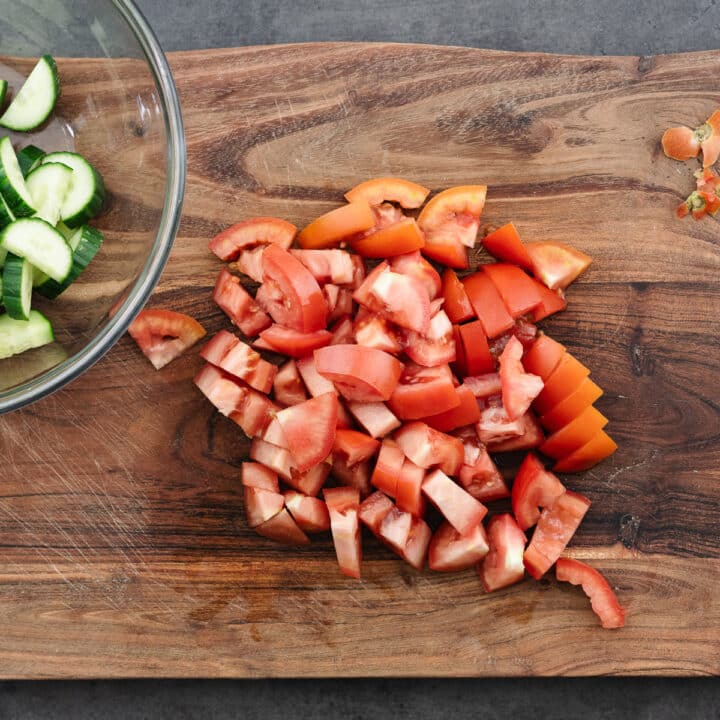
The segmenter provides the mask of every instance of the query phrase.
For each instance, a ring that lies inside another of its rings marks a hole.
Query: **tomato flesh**
[[[508,437],[502,440],[496,440],[488,443],[488,451],[497,453],[538,448],[544,442],[545,436],[538,421],[533,413],[530,411],[517,420],[520,425],[520,430],[517,436]]]
[[[513,421],[525,414],[533,401],[542,390],[544,385],[542,379],[538,376],[525,372],[521,360],[523,353],[523,348],[520,342],[513,335],[508,342],[499,359],[500,369],[499,373],[502,385],[502,402],[509,418]]]
[[[341,453],[350,467],[361,462],[368,460],[373,457],[379,452],[380,446],[379,441],[363,433],[349,429],[337,430],[333,448],[334,453]]]
[[[272,518],[282,511],[284,505],[284,499],[282,494],[264,489],[250,486],[246,486],[243,490],[246,519],[249,527],[254,528]]]
[[[524,418],[510,419],[501,403],[494,403],[480,409],[480,418],[476,426],[479,439],[487,445],[500,442],[521,436],[525,429]]]
[[[348,406],[349,411],[356,420],[368,433],[372,438],[383,438],[402,425],[400,421],[389,409],[383,402],[362,403],[350,402]]]
[[[388,404],[392,412],[399,418],[404,420],[417,419],[449,410],[458,406],[460,401],[454,387],[452,373],[448,365],[441,365],[427,368],[413,363],[407,363],[390,399]]]
[[[329,511],[331,532],[338,562],[342,573],[350,577],[359,579],[362,573],[360,569],[362,554],[360,530],[358,516],[358,511],[360,503],[360,495],[358,489],[348,487],[326,488],[323,494]]]
[[[332,467],[331,471],[334,478],[342,484],[355,488],[359,491],[361,498],[368,496],[371,491],[371,477],[372,473],[370,463],[366,461],[358,463],[350,466],[342,455],[338,454],[333,456]]]
[[[243,486],[248,487],[254,487],[280,493],[280,489],[277,474],[272,470],[259,463],[251,462],[243,462],[241,472],[241,481]]]
[[[406,424],[394,434],[394,438],[406,456],[419,466],[425,468],[437,467],[449,475],[456,475],[464,460],[464,449],[461,441],[457,438],[435,430],[423,422],[415,421]]]
[[[534,273],[549,289],[565,289],[587,269],[592,262],[592,258],[584,253],[562,243],[549,241],[527,243],[525,247],[533,262]]]
[[[423,421],[431,427],[442,432],[449,432],[458,428],[476,423],[479,419],[480,413],[476,399],[471,389],[467,386],[463,384],[454,389],[460,403],[455,407],[440,413],[424,418]]]
[[[358,255],[369,258],[385,258],[392,257],[415,251],[424,247],[425,243],[424,235],[413,218],[405,218],[399,222],[351,241],[351,247]]]
[[[488,338],[494,338],[511,329],[514,325],[514,321],[507,309],[498,291],[488,275],[481,270],[462,279],[463,285],[474,311],[482,325]]]
[[[385,439],[381,445],[374,471],[371,478],[372,485],[391,497],[396,497],[399,477],[405,460],[405,456],[402,450],[397,443],[389,439]]]
[[[337,245],[353,234],[367,230],[375,225],[375,216],[367,202],[360,200],[332,210],[316,219],[304,228],[298,236],[298,242],[301,248],[308,249],[316,249],[329,248]]]
[[[300,358],[312,352],[316,349],[329,345],[333,335],[325,329],[309,333],[299,332],[293,329],[274,324],[260,333],[261,339],[274,351],[293,358]]]
[[[263,279],[262,258],[264,251],[264,246],[243,251],[236,261],[235,265],[238,271],[242,272],[256,282],[261,283]]]
[[[227,314],[230,319],[246,336],[251,337],[256,335],[271,324],[271,320],[256,301],[252,298],[242,286],[239,278],[231,274],[227,269],[223,268],[218,277],[213,293],[213,299],[220,308]]]
[[[306,533],[317,533],[326,531],[330,529],[330,518],[325,502],[319,498],[307,496],[294,490],[288,490],[283,494],[286,507],[299,527]]]
[[[462,323],[475,317],[475,313],[462,283],[452,269],[446,268],[442,276],[442,295],[444,299],[444,308],[448,316],[453,324]]]
[[[472,376],[468,376],[464,378],[463,384],[471,390],[476,399],[485,399],[494,396],[500,395],[502,391],[502,382],[499,373],[493,372]]]
[[[481,321],[477,320],[458,327],[464,351],[466,375],[475,376],[493,372],[495,368],[495,361],[490,351],[484,328]]]
[[[444,310],[439,310],[431,319],[427,332],[423,335],[410,331],[406,332],[405,345],[405,351],[409,358],[419,365],[430,367],[447,364],[456,360],[456,347],[453,332],[453,327]]]
[[[395,329],[387,319],[380,315],[369,312],[365,308],[361,308],[356,315],[353,331],[356,344],[395,354],[402,350],[402,344]]]
[[[393,258],[390,262],[390,267],[394,272],[414,278],[419,281],[425,288],[431,301],[438,297],[441,291],[442,282],[440,276],[433,266],[423,258],[420,252],[417,251],[404,254]]]
[[[380,309],[389,320],[402,327],[423,334],[427,332],[430,321],[430,303],[426,290],[420,281],[413,277],[392,271],[388,269],[378,275],[370,287],[369,292],[374,301],[373,306]]]
[[[513,318],[518,318],[535,309],[543,301],[536,287],[536,283],[522,270],[516,266],[505,263],[483,265],[483,270],[493,283],[498,291],[508,311]]]
[[[479,567],[479,574],[483,585],[486,592],[491,592],[508,586],[521,581],[524,577],[525,571],[523,560],[526,538],[523,532],[509,513],[492,516],[487,526],[489,551]]]
[[[463,534],[470,532],[472,528],[480,524],[487,513],[487,508],[468,493],[442,471],[438,469],[428,474],[422,484],[423,493],[437,508],[458,533]]]
[[[504,479],[484,446],[478,441],[477,437],[473,432],[474,437],[462,438],[465,452],[464,462],[458,474],[458,481],[463,488],[478,501],[485,503],[505,498],[510,496],[510,492]]]
[[[566,309],[567,303],[563,290],[551,290],[544,285],[533,278],[531,278],[541,299],[540,304],[532,311],[531,316],[533,322],[538,322],[550,316]]]
[[[310,272],[319,284],[332,283],[338,285],[352,285],[355,270],[351,255],[346,251],[338,249],[312,250],[293,249],[289,252],[300,261]]]
[[[443,522],[435,532],[430,542],[428,554],[429,568],[434,571],[445,572],[461,571],[478,563],[486,556],[489,550],[487,535],[483,525],[479,524],[470,529],[467,533],[461,534],[448,522]]]
[[[202,338],[206,333],[202,325],[192,318],[184,314],[172,311],[147,309],[140,312],[128,329],[128,332],[156,369],[160,369],[176,358]]]
[[[306,534],[302,531],[287,510],[283,508],[278,514],[254,528],[256,533],[280,543],[291,545],[308,545],[310,541]]]
[[[365,498],[359,507],[358,515],[361,522],[367,526],[374,534],[379,537],[380,527],[382,522],[385,517],[392,509],[394,505],[391,499],[382,492],[377,491]]]
[[[510,222],[485,236],[482,241],[485,249],[497,259],[517,266],[532,273],[533,267],[532,260],[521,240],[518,232],[514,224]]]
[[[512,503],[513,513],[520,528],[525,531],[536,524],[543,508],[550,506],[566,489],[557,477],[552,473],[547,471],[535,454],[531,452],[525,458],[519,469],[514,481],[512,491]]]
[[[274,398],[280,404],[287,407],[300,403],[306,400],[308,396],[298,371],[295,361],[291,359],[279,368],[274,380],[273,385]]]
[[[425,511],[425,502],[422,492],[422,486],[425,475],[425,470],[406,458],[401,467],[397,482],[395,499],[398,508],[403,511],[408,512],[417,517],[421,517]]]
[[[432,535],[432,531],[428,524],[421,518],[413,515],[411,521],[410,529],[406,543],[401,555],[406,562],[418,570],[422,570],[424,565]]]

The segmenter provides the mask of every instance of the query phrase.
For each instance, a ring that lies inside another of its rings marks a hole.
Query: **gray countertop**
[[[0,685],[0,718],[7,720],[59,718],[92,718],[133,720],[202,718],[211,720],[297,717],[358,718],[516,718],[634,718],[641,719],[718,717],[720,686],[716,680],[677,681],[630,679],[590,679],[586,680],[330,681],[155,682],[7,683]],[[720,4],[716,0],[654,1],[572,0],[460,0],[442,3],[431,0],[339,0],[328,4],[315,0],[210,0],[204,3],[173,0],[137,0],[166,50],[325,40],[390,41],[463,45],[506,50],[593,54],[626,54],[641,55],[709,49],[720,47]]]

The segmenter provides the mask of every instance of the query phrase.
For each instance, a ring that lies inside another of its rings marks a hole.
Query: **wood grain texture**
[[[189,382],[201,362],[193,352],[156,374],[128,338],[68,389],[0,420],[3,481],[0,487],[0,677],[484,675],[717,674],[720,670],[720,605],[715,591],[720,564],[720,436],[718,224],[675,221],[672,208],[692,188],[691,167],[665,160],[657,142],[666,125],[698,122],[719,104],[720,53],[644,58],[582,58],[415,46],[330,44],[171,54],[184,111],[190,167],[183,222],[169,265],[150,304],[190,312],[212,332],[228,325],[209,297],[220,264],[207,250],[207,239],[229,223],[257,214],[282,216],[300,225],[341,201],[342,192],[363,178],[387,174],[405,176],[436,189],[479,181],[490,186],[484,222],[498,224],[513,218],[525,238],[568,241],[593,255],[596,264],[569,292],[570,309],[545,326],[587,364],[606,393],[599,403],[621,448],[611,460],[567,482],[594,502],[570,550],[605,571],[629,611],[626,629],[601,632],[581,591],[546,578],[485,596],[473,571],[445,577],[413,571],[369,540],[361,583],[339,575],[328,539],[290,551],[258,537],[244,526],[238,471],[249,446],[236,427],[213,411]],[[83,61],[76,67],[87,75],[99,61]]]

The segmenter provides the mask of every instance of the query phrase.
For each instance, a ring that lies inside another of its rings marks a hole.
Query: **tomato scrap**
[[[697,157],[701,149],[703,154],[703,169],[714,165],[720,155],[720,110],[716,110],[704,123],[694,129],[684,126],[674,127],[665,131],[661,140],[664,153],[669,158],[682,161]]]
[[[128,328],[128,332],[155,368],[159,370],[176,358],[205,336],[206,332],[200,323],[185,314],[173,311],[157,309],[147,309],[141,311]]]

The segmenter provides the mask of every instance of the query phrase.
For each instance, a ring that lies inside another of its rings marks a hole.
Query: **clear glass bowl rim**
[[[15,388],[0,393],[0,414],[15,410],[50,394],[80,376],[112,348],[147,301],[158,281],[167,261],[180,222],[186,174],[186,157],[183,124],[176,88],[165,56],[153,31],[132,0],[110,0],[131,29],[144,53],[158,90],[166,129],[167,147],[167,181],[163,208],[157,233],[148,259],[129,294],[114,316],[84,348],[73,356],[35,378]]]

